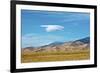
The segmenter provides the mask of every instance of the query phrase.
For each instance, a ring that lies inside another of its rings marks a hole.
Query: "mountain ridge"
[[[58,41],[51,43],[50,44],[38,47],[32,47],[34,48],[30,47],[31,48],[27,47],[22,50],[24,51],[28,49],[28,51],[38,52],[51,51],[64,51],[73,50],[78,50],[88,48],[90,47],[90,37],[87,37],[73,41],[67,42],[58,42]],[[77,48],[78,49],[76,49],[76,48]]]

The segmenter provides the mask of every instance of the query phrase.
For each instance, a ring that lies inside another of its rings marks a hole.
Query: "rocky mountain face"
[[[90,47],[90,37],[85,37],[87,38],[83,38],[78,40],[67,42],[54,42],[50,44],[39,47],[30,47],[22,48],[22,52],[31,52],[29,51],[34,52],[50,52],[63,51],[72,51],[83,50],[91,48]]]

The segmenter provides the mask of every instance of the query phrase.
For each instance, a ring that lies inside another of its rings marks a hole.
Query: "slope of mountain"
[[[31,47],[24,47],[26,48],[22,48],[22,52],[28,52],[33,51],[37,48]]]
[[[64,44],[64,42],[54,42],[52,43],[51,43],[47,46],[54,46]]]
[[[75,42],[79,41],[83,43],[90,43],[90,37],[85,37],[87,38],[83,38],[75,41]]]

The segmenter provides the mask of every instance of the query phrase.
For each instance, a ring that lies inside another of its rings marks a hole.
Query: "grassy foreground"
[[[90,58],[90,50],[88,49],[84,50],[76,51],[66,51],[52,52],[22,52],[21,58],[21,62],[23,63],[36,62],[43,62],[56,61],[67,61],[72,60],[70,61],[75,60],[85,60]]]

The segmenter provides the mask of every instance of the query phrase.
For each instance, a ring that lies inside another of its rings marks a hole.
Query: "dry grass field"
[[[72,60],[70,61],[75,60],[85,60],[90,58],[90,50],[88,49],[86,49],[84,50],[70,51],[61,51],[57,52],[59,51],[53,52],[22,52],[21,58],[21,62],[23,63],[36,62],[44,62],[57,61],[68,61]]]

